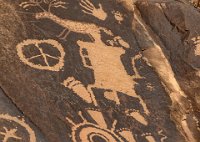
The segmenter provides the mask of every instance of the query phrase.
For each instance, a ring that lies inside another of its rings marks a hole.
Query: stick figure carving
[[[18,55],[23,63],[24,63],[34,68],[43,70],[58,71],[64,66],[64,59],[65,53],[61,44],[60,45],[57,41],[49,39],[48,40],[44,40],[28,39],[29,40],[24,40],[24,41],[20,43],[16,46]],[[53,55],[48,54],[44,52],[42,47],[40,47],[41,44],[45,44],[44,43],[49,45],[48,48],[55,48],[61,54],[57,57]],[[39,50],[39,54],[31,57],[26,57],[24,51],[26,48],[30,48],[31,45],[33,45],[35,49],[33,50]],[[44,60],[44,64],[46,65],[37,64],[31,61],[34,59],[36,59],[37,58],[41,58]],[[48,59],[52,59],[56,61],[56,64],[50,65]]]
[[[22,127],[28,132],[29,136],[29,142],[36,142],[36,137],[34,132],[30,127],[28,124],[26,124],[24,120],[21,120],[15,117],[13,117],[7,114],[0,114],[0,120],[4,120],[9,122],[12,123],[16,123]],[[3,142],[8,142],[9,139],[12,138],[19,140],[22,140],[22,138],[16,135],[17,129],[13,129],[9,130],[5,127],[4,128],[5,132],[0,132],[0,135],[3,135],[4,137]]]

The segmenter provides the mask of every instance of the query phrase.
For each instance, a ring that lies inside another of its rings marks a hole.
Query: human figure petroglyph
[[[15,117],[11,116],[7,114],[0,114],[0,120],[4,120],[7,121],[11,123],[16,123],[22,127],[28,132],[29,136],[29,142],[36,142],[36,137],[34,132],[28,124],[26,124],[25,120],[21,119],[23,120],[21,120]],[[4,135],[4,141],[2,142],[8,142],[9,137],[10,138],[14,138],[18,140],[21,140],[22,138],[16,135],[17,129],[13,129],[9,130],[6,128],[4,128],[5,132],[0,132],[0,135]]]
[[[58,71],[64,66],[64,59],[65,53],[63,48],[61,44],[56,41],[51,39],[45,40],[27,39],[29,40],[24,40],[24,41],[20,43],[16,46],[18,55],[23,63],[24,63],[34,68],[43,70]],[[39,46],[44,43],[50,45],[48,48],[54,48],[58,50],[60,54],[60,56],[56,57],[52,55],[50,55],[46,53],[44,53],[43,48]],[[32,45],[37,49],[35,50],[39,50],[40,54],[32,56],[33,57],[26,57],[24,53],[24,49],[26,48],[30,48],[31,44]],[[35,58],[43,58],[45,65],[36,64],[32,62],[33,59],[37,59]],[[48,59],[49,58],[56,60],[58,62],[54,65],[50,65]]]
[[[89,68],[92,68],[94,72],[95,82],[95,83],[88,86],[91,88],[101,88],[111,90],[114,92],[120,92],[139,99],[141,104],[143,107],[145,113],[149,115],[149,112],[144,101],[136,93],[134,89],[134,85],[136,84],[133,80],[134,77],[129,76],[127,73],[122,62],[121,61],[121,57],[125,52],[126,51],[121,48],[110,46],[108,46],[101,42],[98,42],[98,44],[94,42],[92,43],[79,41],[77,42],[80,47],[80,51],[81,51],[85,49],[87,50],[88,54],[86,57],[90,59],[91,65]],[[87,68],[88,66],[85,60],[85,56],[80,52],[82,59],[83,63]]]
[[[6,132],[0,132],[0,135],[3,135],[4,137],[4,138],[2,142],[8,142],[9,139],[12,138],[19,140],[23,139],[22,138],[17,136],[16,134],[17,130],[18,129],[13,129],[9,130],[5,127],[3,127],[5,131]]]

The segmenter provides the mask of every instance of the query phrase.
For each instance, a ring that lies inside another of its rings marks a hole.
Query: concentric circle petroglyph
[[[9,123],[14,123],[12,122],[16,123],[21,126],[28,132],[29,136],[29,142],[36,142],[36,137],[34,132],[28,124],[26,124],[24,120],[21,120],[15,117],[11,116],[7,114],[0,114],[0,121],[1,119],[11,122]]]
[[[27,40],[25,40],[17,45],[16,47],[17,49],[17,53],[20,58],[21,61],[25,64],[29,65],[29,66],[34,68],[43,70],[58,71],[64,66],[64,59],[65,53],[63,48],[61,44],[55,40],[49,39],[45,40],[29,39]],[[59,57],[55,57],[46,53],[45,54],[43,50],[40,46],[40,44],[46,44],[51,45],[47,48],[54,48],[58,50],[60,54],[60,56]],[[30,48],[28,47],[32,45],[34,45],[37,50],[39,50],[40,54],[32,57],[31,58],[27,58],[24,53],[24,49],[26,48]],[[30,60],[36,58],[40,58],[38,57],[42,57],[46,65],[42,65],[31,62]],[[54,59],[58,61],[55,65],[49,65],[47,57],[50,58]]]
[[[73,135],[73,141],[76,142],[94,142],[98,140],[98,141],[107,142],[124,142],[124,140],[123,140],[117,135],[115,133],[108,129],[102,128],[94,124],[88,123],[87,124],[83,124],[77,125],[77,126],[73,128],[73,132],[72,137]]]

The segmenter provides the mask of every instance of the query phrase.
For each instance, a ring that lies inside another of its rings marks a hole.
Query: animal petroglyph
[[[16,47],[17,49],[17,53],[20,58],[22,62],[34,68],[43,70],[58,71],[64,66],[64,59],[65,53],[63,48],[61,44],[54,40],[50,39],[46,40],[28,39],[29,40],[25,40],[17,45]],[[42,47],[40,46],[43,44],[47,44],[48,46],[48,48],[54,48],[57,50],[58,50],[60,55],[57,58],[56,56],[45,53]],[[25,52],[24,50],[29,48],[33,46],[35,49],[33,50],[38,50],[40,54],[29,57],[25,56]],[[35,62],[31,61],[37,58],[42,58],[43,62],[44,60],[44,65],[33,63]],[[49,64],[49,59],[52,59],[56,61],[56,64],[52,65]]]
[[[21,126],[28,132],[29,136],[29,142],[36,142],[36,137],[34,132],[30,127],[28,124],[26,124],[24,120],[21,120],[15,117],[13,117],[7,114],[0,114],[0,120],[3,120],[7,121],[11,123],[16,123]],[[3,142],[8,142],[9,137],[10,138],[14,138],[19,140],[23,139],[22,138],[16,135],[17,129],[13,129],[9,130],[6,128],[4,128],[5,132],[0,132],[0,135],[3,135],[4,137],[4,138]]]
[[[21,137],[16,136],[16,134],[15,134],[17,130],[18,129],[13,129],[9,130],[5,127],[3,127],[5,131],[6,132],[0,132],[0,135],[3,135],[4,137],[3,141],[1,142],[8,142],[9,138],[13,138],[16,139],[21,140]]]
[[[91,36],[91,38],[95,40],[96,39],[100,39],[100,34],[101,30],[105,32],[110,35],[113,35],[111,31],[105,28],[101,27],[98,26],[92,23],[88,23],[75,21],[66,19],[62,19],[55,15],[49,12],[40,12],[42,13],[37,13],[36,15],[36,19],[49,19],[56,23],[65,28],[64,30],[67,29],[70,31],[78,33],[86,34],[90,36]],[[98,38],[95,38],[96,37]]]
[[[72,138],[73,142],[93,142],[97,141],[108,142],[129,142],[129,140],[133,140],[133,142],[135,141],[135,140],[131,131],[130,130],[122,129],[121,129],[119,133],[116,133],[117,131],[115,124],[116,126],[117,121],[114,121],[111,129],[108,129],[108,126],[107,126],[102,113],[98,111],[94,110],[88,110],[88,114],[94,119],[97,124],[94,124],[87,121],[84,117],[81,112],[79,112],[79,116],[82,118],[83,122],[79,124],[75,124],[72,120],[67,117],[66,118],[68,122],[72,125]]]

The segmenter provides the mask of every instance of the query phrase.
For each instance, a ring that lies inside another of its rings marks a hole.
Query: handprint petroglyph
[[[82,11],[87,14],[92,15],[97,18],[101,20],[105,20],[107,18],[107,14],[103,9],[101,4],[97,5],[100,7],[98,8],[97,8],[88,0],[81,0],[80,5],[83,9]]]

